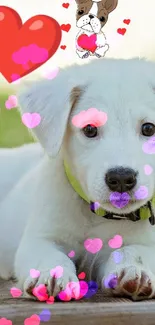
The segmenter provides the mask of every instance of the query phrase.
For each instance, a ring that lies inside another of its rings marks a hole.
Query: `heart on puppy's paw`
[[[33,295],[38,298],[39,301],[44,301],[48,300],[47,288],[46,287],[44,284],[40,284],[39,286],[35,287],[32,291]]]
[[[32,129],[39,125],[41,121],[41,117],[40,114],[36,113],[24,113],[22,116],[22,121],[24,125],[30,129]]]
[[[121,247],[123,243],[123,241],[122,236],[118,235],[115,235],[113,238],[108,241],[108,244],[110,248],[116,249]]]
[[[40,323],[40,317],[37,315],[35,314],[33,315],[29,318],[25,319],[24,324],[25,325],[39,325]]]
[[[93,254],[95,254],[100,251],[103,245],[103,243],[101,239],[99,238],[93,238],[95,239],[88,238],[88,239],[84,241],[84,245],[85,249]]]
[[[30,276],[33,278],[38,278],[40,275],[40,271],[35,269],[31,269],[30,272]]]
[[[22,294],[22,292],[19,288],[13,287],[10,289],[10,292],[13,298],[17,298],[21,296]]]
[[[118,28],[117,31],[118,33],[124,36],[126,32],[126,28]]]
[[[51,277],[58,278],[62,277],[63,273],[63,267],[59,266],[55,267],[55,268],[50,270],[50,273]]]
[[[66,288],[65,290],[60,292],[58,296],[60,300],[65,301],[70,301],[72,299],[79,300],[85,296],[87,294],[89,287],[87,283],[88,282],[83,281],[75,282],[71,281],[73,282],[69,282],[66,286]]]

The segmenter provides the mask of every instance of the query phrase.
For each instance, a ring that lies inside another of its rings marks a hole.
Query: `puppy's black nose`
[[[90,14],[89,17],[91,19],[95,18],[94,17],[94,16]]]
[[[120,192],[125,192],[130,190],[133,189],[137,182],[137,171],[136,173],[133,169],[127,168],[120,167],[112,169],[111,169],[107,172],[105,177],[105,181],[108,186],[110,190]]]

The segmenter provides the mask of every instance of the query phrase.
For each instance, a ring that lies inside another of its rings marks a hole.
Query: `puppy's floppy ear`
[[[108,12],[109,13],[113,11],[117,6],[118,2],[118,0],[104,0],[104,7]]]
[[[63,139],[65,133],[68,120],[71,109],[77,99],[78,95],[78,89],[81,89],[77,87],[77,80],[71,79],[66,71],[62,71],[55,79],[51,80],[45,80],[37,82],[32,85],[26,90],[18,96],[19,100],[19,104],[21,108],[21,113],[38,113],[41,117],[41,121],[39,125],[33,129],[33,134],[37,137],[41,144],[45,149],[49,156],[55,157],[60,150]],[[76,76],[76,70],[75,73]]]

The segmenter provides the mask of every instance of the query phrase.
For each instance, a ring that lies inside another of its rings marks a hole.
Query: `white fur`
[[[147,275],[151,282],[152,292],[147,298],[153,297],[155,290],[155,261],[154,257],[155,247],[155,227],[151,226],[148,220],[135,222],[129,221],[109,221],[90,212],[89,205],[76,194],[69,183],[64,172],[63,159],[67,160],[73,173],[80,182],[83,189],[89,198],[94,201],[99,201],[104,209],[118,214],[118,209],[114,208],[107,202],[110,193],[104,181],[105,174],[110,167],[121,166],[135,168],[139,173],[136,189],[142,185],[148,186],[149,198],[153,196],[155,189],[155,171],[150,177],[144,174],[144,164],[150,164],[155,170],[155,162],[154,155],[143,154],[142,145],[146,139],[140,135],[140,126],[143,120],[155,123],[155,95],[153,89],[155,85],[155,64],[136,59],[126,61],[122,60],[102,59],[80,67],[74,66],[61,72],[56,79],[40,81],[18,97],[23,112],[39,112],[42,118],[41,123],[34,131],[46,153],[42,159],[43,150],[36,144],[18,149],[10,150],[4,163],[0,170],[3,176],[0,180],[0,188],[4,186],[5,176],[9,172],[8,165],[13,168],[15,177],[0,205],[0,277],[7,278],[15,274],[19,281],[19,285],[25,293],[29,292],[30,287],[36,286],[40,283],[46,283],[50,294],[55,295],[64,288],[69,281],[78,281],[74,263],[79,257],[83,265],[83,271],[89,270],[88,275],[96,280],[101,286],[104,277],[112,273],[120,274],[125,268],[124,281],[134,280],[137,273],[140,280],[143,273]],[[81,131],[74,127],[71,122],[72,116],[93,106],[107,113],[108,120],[105,126],[101,128],[100,139],[91,139],[85,138]],[[108,240],[117,234],[123,236],[123,245],[120,250],[123,255],[123,259],[117,266],[112,258],[112,249],[108,247]],[[103,248],[98,255],[87,254],[83,243],[86,238],[101,238],[103,242]],[[74,86],[85,87],[85,91],[71,113],[70,93]],[[62,278],[56,279],[52,289],[50,270],[56,266],[62,266],[64,270]],[[119,213],[127,213],[135,210],[144,204],[147,200],[140,200],[122,209]],[[28,272],[33,268],[37,269],[41,272],[40,279],[32,279]],[[75,250],[75,259],[70,259],[67,255],[71,250]],[[0,153],[0,162],[4,157],[4,149]],[[122,281],[117,289],[122,293]],[[135,299],[140,299],[137,294],[131,295]],[[16,163],[19,159],[20,164],[16,167]]]

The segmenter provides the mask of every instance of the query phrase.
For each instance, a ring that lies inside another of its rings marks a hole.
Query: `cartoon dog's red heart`
[[[68,32],[69,32],[69,31],[71,27],[71,25],[69,24],[62,24],[61,26],[61,30]]]
[[[9,83],[28,74],[36,69],[51,58],[57,50],[61,40],[61,34],[62,34],[60,26],[56,20],[51,17],[44,15],[39,15],[32,17],[23,24],[21,19],[19,15],[16,11],[11,8],[4,6],[0,6],[0,43],[1,47],[0,54],[0,71]]]
[[[83,49],[90,51],[93,53],[94,53],[97,48],[97,44],[96,46],[97,37],[96,34],[92,34],[91,36],[85,35],[87,34],[83,34],[79,36],[77,40],[77,42],[78,46],[79,46]]]
[[[129,25],[131,21],[130,19],[125,19],[123,20],[124,24],[125,24]]]
[[[118,31],[117,32],[122,35],[124,35],[126,32],[126,28],[120,28],[116,30]]]

